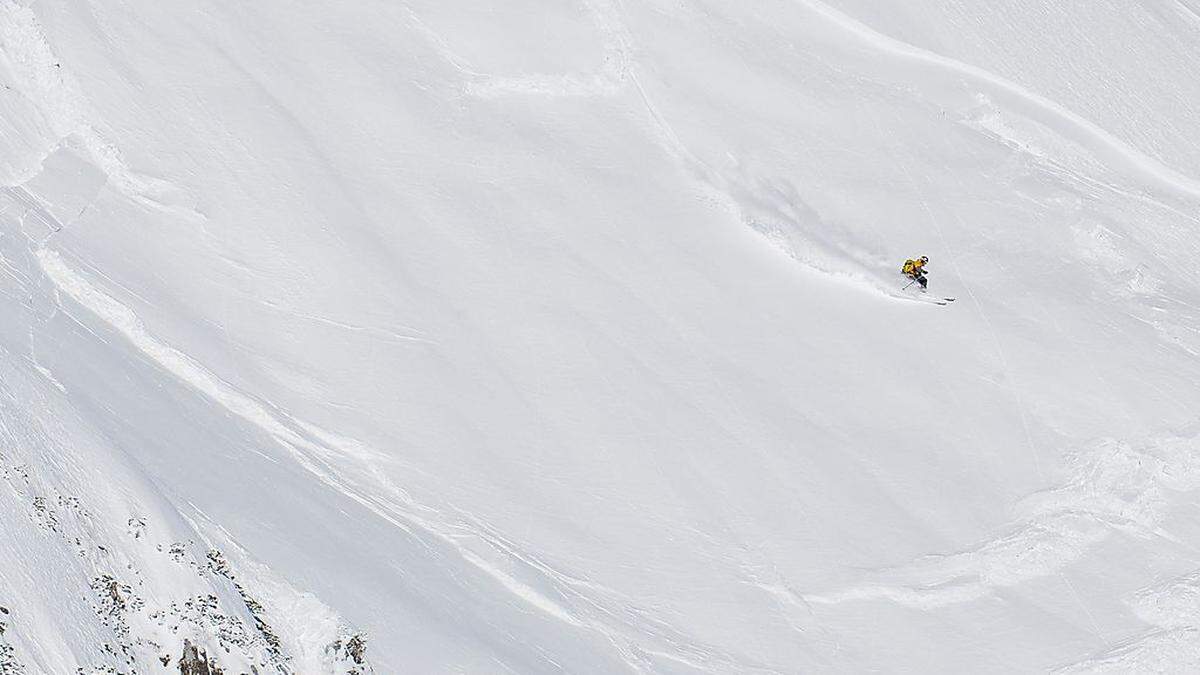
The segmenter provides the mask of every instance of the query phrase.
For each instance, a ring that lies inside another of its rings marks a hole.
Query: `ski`
[[[953,297],[932,297],[924,298],[918,297],[917,300],[939,305],[948,305],[957,299]]]
[[[916,295],[903,293],[892,297],[918,302],[943,306],[953,303],[957,299],[954,297],[942,297],[922,295]]]

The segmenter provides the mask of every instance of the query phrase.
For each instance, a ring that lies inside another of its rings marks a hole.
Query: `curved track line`
[[[1194,198],[1200,198],[1200,181],[1184,174],[1149,156],[1090,121],[1056,102],[988,70],[928,51],[879,32],[854,18],[816,0],[795,0],[836,28],[874,49],[906,61],[947,71],[969,78],[977,84],[988,86],[993,96],[1004,100],[1010,107],[1047,126],[1089,149],[1108,164],[1136,173],[1168,191]]]

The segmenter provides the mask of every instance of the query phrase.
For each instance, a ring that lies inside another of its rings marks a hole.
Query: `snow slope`
[[[0,673],[179,672],[181,661],[210,660],[230,672],[938,672],[1191,670],[1200,665],[1200,530],[1194,517],[1200,478],[1200,237],[1200,121],[1192,106],[1200,87],[1200,5],[1191,0],[818,1],[308,2],[0,0],[0,527]],[[932,291],[959,298],[947,308],[907,301],[895,268],[917,253],[930,255]]]

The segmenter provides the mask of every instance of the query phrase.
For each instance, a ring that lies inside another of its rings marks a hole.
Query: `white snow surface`
[[[1196,672],[1200,656],[1200,0],[506,0],[299,2],[280,0],[0,0],[0,674],[176,672],[190,647],[231,673],[439,673]],[[957,297],[949,306],[912,302],[897,267],[920,253],[930,256],[931,295]]]

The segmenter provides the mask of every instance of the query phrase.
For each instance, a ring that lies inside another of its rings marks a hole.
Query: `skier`
[[[923,291],[927,290],[927,283],[925,266],[928,262],[928,257],[923,255],[916,259],[909,259],[905,261],[902,270],[904,274],[920,284]]]

